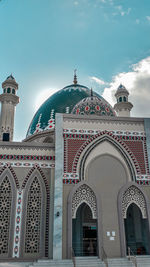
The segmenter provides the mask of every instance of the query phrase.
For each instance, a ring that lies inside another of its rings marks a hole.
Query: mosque
[[[53,262],[65,262],[66,266],[71,266],[71,259],[97,259],[103,264],[105,259],[124,259],[131,252],[135,255],[147,258],[150,253],[150,118],[144,118],[130,117],[130,112],[134,105],[128,101],[129,93],[122,83],[115,91],[116,103],[113,108],[102,96],[85,86],[79,84],[75,72],[73,84],[69,85],[58,91],[46,100],[37,111],[31,122],[25,138],[22,142],[13,142],[15,108],[19,101],[17,94],[19,85],[11,74],[2,84],[2,93],[0,97],[1,107],[0,130],[0,262],[7,261],[37,262],[36,266],[53,266],[46,265],[46,261]],[[109,265],[110,266],[135,266],[133,265],[122,265]],[[108,265],[96,265],[88,266],[108,266]]]

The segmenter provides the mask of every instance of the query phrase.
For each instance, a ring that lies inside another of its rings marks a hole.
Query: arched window
[[[127,102],[127,100],[125,96],[123,98],[124,103],[125,102]]]
[[[11,89],[9,88],[7,88],[7,93],[10,93],[11,91]]]
[[[10,223],[11,209],[12,193],[11,189],[11,185],[7,176],[3,179],[3,180],[0,186],[0,257],[8,257],[9,245],[9,233]]]
[[[12,94],[15,94],[15,89],[13,87],[12,92]]]
[[[119,102],[122,102],[122,97],[119,97]]]
[[[26,224],[25,243],[25,253],[30,254],[38,254],[40,249],[40,228],[42,219],[41,216],[41,189],[40,184],[37,177],[35,177],[30,187],[30,189],[28,193],[27,212]]]

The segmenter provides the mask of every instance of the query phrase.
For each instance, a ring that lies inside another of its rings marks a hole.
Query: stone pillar
[[[149,169],[150,171],[150,118],[144,118],[144,125],[146,136],[146,141],[147,151],[148,157]]]
[[[63,207],[63,172],[64,166],[63,162],[64,162],[63,158],[64,154],[63,133],[63,118],[62,114],[56,114],[55,135],[55,177],[54,198],[54,224],[53,245],[53,259],[62,259],[62,219],[63,213],[62,215]]]

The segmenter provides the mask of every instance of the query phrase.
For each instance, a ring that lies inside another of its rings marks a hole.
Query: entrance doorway
[[[92,214],[91,210],[87,204],[86,203],[82,203],[84,204],[81,204],[77,211],[75,219],[72,219],[72,246],[76,257],[77,256],[96,256],[97,254],[97,220],[92,218]]]
[[[148,220],[142,218],[142,214],[139,208],[136,204],[132,203],[128,208],[127,213],[127,217],[128,218],[124,219],[125,228],[126,242],[127,255],[128,253],[128,248],[130,248],[135,255],[144,255],[149,254],[149,237]]]

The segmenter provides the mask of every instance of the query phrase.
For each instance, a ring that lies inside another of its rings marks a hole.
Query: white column
[[[63,135],[63,118],[62,114],[56,114],[55,135],[55,177],[54,198],[54,224],[53,245],[53,259],[62,259],[62,219],[63,213],[62,215],[63,207],[62,205],[63,201],[63,171],[64,167],[63,164],[64,160],[63,159],[64,152]]]

